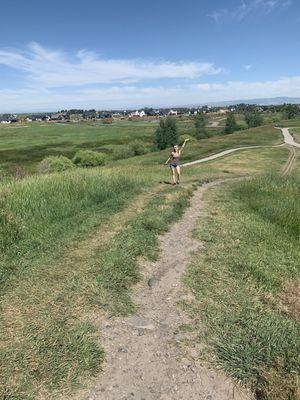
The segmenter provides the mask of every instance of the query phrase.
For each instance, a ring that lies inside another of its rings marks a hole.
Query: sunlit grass
[[[89,319],[89,314],[126,314],[135,310],[130,296],[132,287],[139,279],[138,260],[142,257],[154,259],[158,254],[157,235],[167,230],[171,223],[180,217],[194,187],[201,182],[219,178],[262,173],[267,170],[279,171],[288,154],[285,148],[244,150],[229,157],[182,170],[182,185],[175,188],[167,184],[170,180],[170,169],[161,165],[169,155],[170,149],[124,160],[108,161],[107,166],[89,169],[77,169],[67,172],[33,176],[18,180],[8,178],[0,183],[0,247],[2,327],[0,358],[2,374],[0,397],[12,399],[54,398],[59,391],[72,389],[100,371],[104,355]],[[58,142],[59,153],[70,155],[78,145],[99,150],[102,145],[109,152],[123,140],[141,139],[151,142],[154,130],[153,125],[141,123],[132,129],[132,124],[108,127],[87,126],[85,132],[71,131],[70,127],[58,126],[40,137],[41,127],[37,124],[27,138],[17,137],[21,133],[21,129],[6,138],[13,153],[13,160],[34,166],[37,160]],[[183,155],[183,161],[193,160],[223,149],[241,145],[279,143],[281,139],[280,132],[269,126],[254,130],[243,131],[236,134],[208,139],[188,146]],[[180,127],[184,133],[194,128],[183,121]],[[69,136],[70,144],[64,143],[65,135]],[[31,141],[34,146],[26,147]]]
[[[274,400],[297,399],[297,376],[299,372],[299,324],[296,319],[292,296],[288,288],[296,285],[299,278],[300,219],[299,194],[300,181],[297,175],[286,178],[272,175],[242,182],[210,191],[207,195],[206,217],[197,228],[196,236],[206,243],[206,250],[194,258],[185,281],[193,290],[196,300],[189,310],[195,321],[199,320],[199,340],[207,343],[209,347],[208,353],[213,354],[215,363],[220,365],[235,378],[252,387],[259,398]]]

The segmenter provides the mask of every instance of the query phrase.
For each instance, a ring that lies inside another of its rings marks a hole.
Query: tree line
[[[169,116],[161,119],[155,134],[155,144],[158,149],[162,150],[179,143],[179,135],[175,118],[170,116]],[[263,115],[256,108],[252,107],[250,108],[245,108],[243,113],[246,124],[246,126],[237,123],[235,113],[231,112],[228,113],[226,119],[225,126],[222,132],[224,134],[231,134],[239,130],[250,128],[254,128],[263,125],[264,123]],[[194,135],[195,139],[200,140],[207,138],[211,136],[211,132],[207,129],[208,121],[206,114],[201,111],[198,111],[194,118]],[[298,105],[290,104],[284,104],[280,109],[284,119],[290,119],[295,118],[300,115],[300,109]]]

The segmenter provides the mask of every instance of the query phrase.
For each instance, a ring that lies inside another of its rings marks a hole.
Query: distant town
[[[49,113],[5,114],[0,115],[0,124],[12,124],[22,122],[40,122],[71,123],[100,120],[104,123],[111,123],[116,119],[140,120],[144,120],[168,116],[185,117],[196,115],[200,112],[207,114],[216,114],[223,115],[231,112],[238,113],[252,112],[261,113],[271,113],[283,111],[287,104],[275,105],[263,105],[240,103],[241,104],[231,105],[226,107],[216,106],[183,107],[175,108],[151,108],[147,107],[135,110],[99,110],[91,109],[87,110],[81,109],[67,109]],[[293,104],[292,107],[296,108],[300,111],[300,104]]]

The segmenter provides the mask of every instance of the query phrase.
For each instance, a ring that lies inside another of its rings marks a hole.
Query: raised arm
[[[189,141],[189,139],[185,139],[184,142],[181,147],[179,151],[180,153],[180,155],[185,146],[187,141]]]

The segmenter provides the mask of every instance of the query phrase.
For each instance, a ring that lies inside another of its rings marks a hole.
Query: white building
[[[135,117],[142,117],[146,116],[146,114],[144,110],[138,111],[140,110],[136,110],[136,111],[131,113],[130,116]]]

